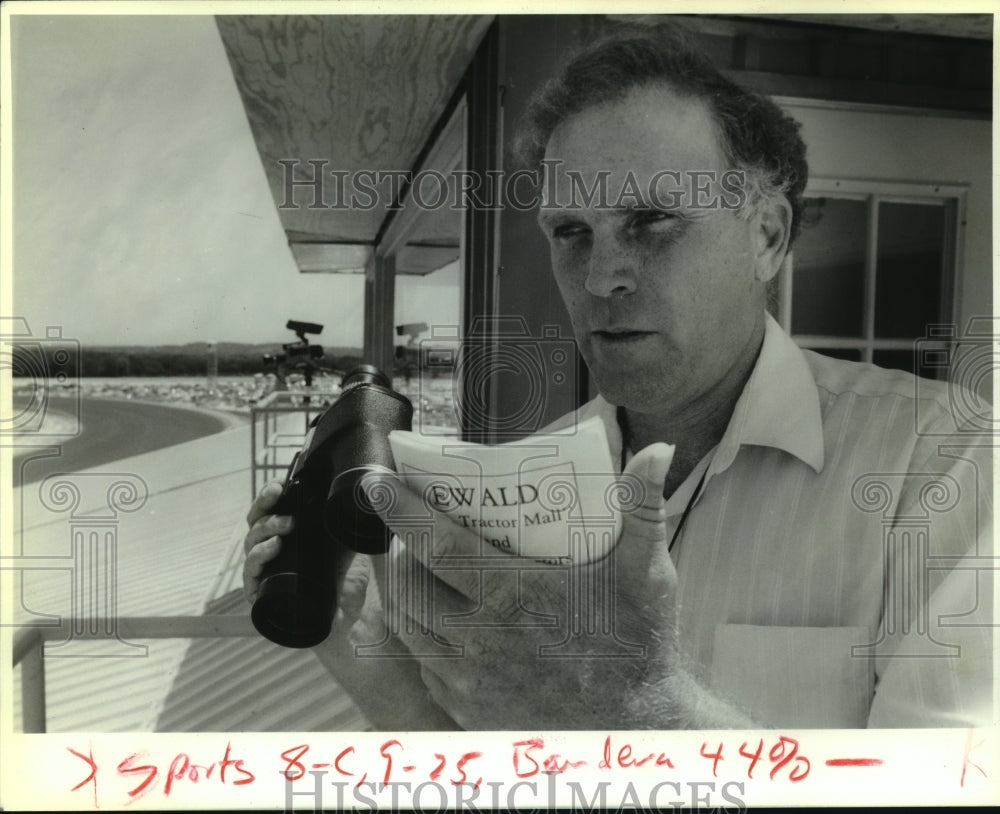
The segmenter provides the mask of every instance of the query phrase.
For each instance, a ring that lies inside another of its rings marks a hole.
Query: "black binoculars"
[[[271,641],[287,647],[306,648],[320,643],[328,637],[337,606],[338,565],[345,549],[366,554],[384,554],[389,547],[389,531],[368,500],[360,484],[365,474],[375,470],[395,469],[387,434],[391,431],[412,429],[412,405],[406,397],[392,390],[390,381],[375,367],[362,364],[345,374],[338,399],[311,423],[311,437],[291,463],[283,491],[272,512],[295,517],[293,531],[283,536],[280,553],[265,566],[250,617],[257,630]]]

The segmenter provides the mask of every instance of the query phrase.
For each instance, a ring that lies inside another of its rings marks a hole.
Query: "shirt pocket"
[[[868,627],[804,627],[722,624],[716,626],[710,684],[715,693],[743,709],[758,724],[772,728],[861,728],[866,726],[873,689],[873,659],[860,655],[852,656],[852,648],[872,641]]]

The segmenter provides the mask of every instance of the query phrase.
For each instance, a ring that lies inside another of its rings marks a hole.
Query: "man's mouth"
[[[653,335],[654,332],[650,331],[627,329],[608,329],[604,330],[598,330],[591,332],[594,336],[602,341],[611,343],[624,344],[639,341]]]

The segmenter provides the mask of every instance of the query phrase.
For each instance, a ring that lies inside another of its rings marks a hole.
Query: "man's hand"
[[[249,530],[244,539],[244,549],[246,556],[243,571],[244,594],[251,605],[257,596],[262,571],[267,562],[275,558],[280,550],[281,542],[280,535],[289,533],[294,526],[294,519],[289,516],[271,514],[271,510],[277,502],[282,490],[282,484],[278,481],[271,481],[264,486],[252,504],[247,516]]]
[[[456,724],[434,704],[420,679],[417,664],[406,658],[406,650],[385,628],[380,600],[374,586],[369,591],[369,576],[373,568],[371,558],[345,551],[340,559],[338,579],[338,606],[330,637],[312,650],[316,656],[351,696],[376,728],[406,730],[448,730],[456,728]],[[278,553],[282,544],[281,536],[294,528],[293,517],[272,515],[272,510],[282,492],[282,483],[275,481],[267,484],[254,501],[247,515],[249,530],[244,539],[245,560],[243,574],[245,596],[251,605],[256,598],[263,569]],[[387,651],[395,651],[395,658],[357,658],[355,645],[376,643],[387,639]]]
[[[677,668],[675,605],[676,572],[669,556],[662,491],[674,448],[654,443],[635,456],[625,471],[638,478],[643,487],[634,504],[624,512],[623,531],[611,555],[600,562],[570,568],[563,566],[518,570],[490,568],[488,562],[466,570],[448,569],[450,559],[479,557],[483,544],[476,531],[459,526],[446,515],[434,512],[434,539],[429,549],[395,539],[386,565],[394,571],[393,583],[407,588],[386,596],[384,569],[376,569],[385,603],[410,623],[400,625],[400,637],[419,658],[420,630],[460,647],[461,656],[421,658],[421,674],[435,701],[465,729],[550,729],[635,728],[642,723],[629,719],[630,699],[645,684],[665,682]],[[397,478],[384,475],[380,483],[396,492],[396,508],[384,518],[391,527],[393,516],[427,516],[429,508]],[[550,648],[566,639],[573,621],[604,634],[603,641],[590,640],[588,647],[605,653],[599,658]],[[611,597],[601,586],[614,586]],[[546,618],[556,625],[539,626]],[[475,617],[463,627],[463,618]]]

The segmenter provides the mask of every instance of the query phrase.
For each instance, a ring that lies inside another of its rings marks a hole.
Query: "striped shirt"
[[[992,452],[989,433],[976,429],[985,419],[969,416],[969,394],[943,383],[800,350],[769,316],[761,353],[722,438],[667,501],[668,540],[705,475],[673,550],[679,580],[678,627],[681,645],[698,679],[765,726],[843,728],[983,725],[992,722]],[[613,406],[599,396],[572,414],[577,421],[600,415],[607,429],[612,460],[621,461],[622,436]]]

